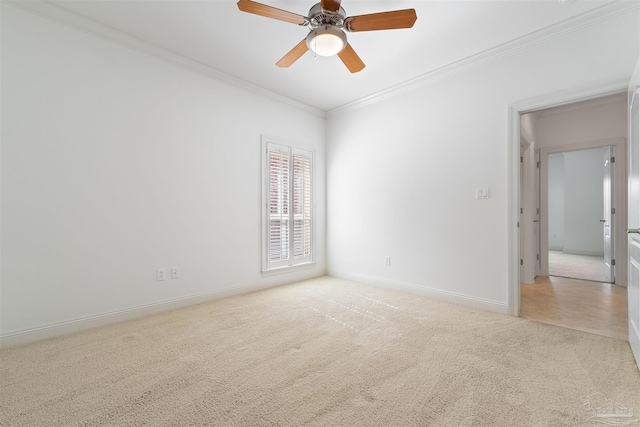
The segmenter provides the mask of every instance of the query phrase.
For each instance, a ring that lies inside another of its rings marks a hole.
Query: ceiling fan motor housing
[[[307,19],[308,25],[311,30],[306,39],[307,47],[316,54],[322,56],[332,56],[340,52],[346,47],[347,43],[346,35],[342,28],[347,14],[341,6],[336,12],[322,8],[321,2],[311,8]]]
[[[308,18],[309,26],[313,29],[326,26],[330,26],[342,28],[346,17],[346,11],[341,7],[335,12],[323,9],[320,3],[318,3],[309,10]]]

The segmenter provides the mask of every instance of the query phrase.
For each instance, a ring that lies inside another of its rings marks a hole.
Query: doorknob
[[[640,234],[640,229],[638,228],[634,228],[636,229],[627,229],[627,233],[632,234],[630,233]]]
[[[599,220],[599,222],[604,223],[606,222],[606,219],[603,219]]]

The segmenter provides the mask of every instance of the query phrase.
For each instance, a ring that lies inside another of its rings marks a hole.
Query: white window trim
[[[288,273],[312,267],[316,262],[316,228],[315,224],[316,220],[315,202],[316,198],[315,165],[315,148],[301,143],[284,140],[280,138],[262,135],[262,169],[261,173],[262,201],[262,226],[261,230],[262,248],[262,275],[269,275],[283,273]],[[269,266],[269,238],[268,234],[269,228],[269,167],[268,146],[272,144],[288,148],[294,150],[302,150],[311,154],[311,255],[310,260],[294,264],[292,256],[289,265]]]

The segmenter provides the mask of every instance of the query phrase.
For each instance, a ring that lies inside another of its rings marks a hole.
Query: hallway
[[[568,328],[621,339],[628,340],[627,299],[627,289],[616,285],[551,276],[540,276],[535,279],[535,284],[521,284],[521,317]]]

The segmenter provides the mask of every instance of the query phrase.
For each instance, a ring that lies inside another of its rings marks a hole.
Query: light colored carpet
[[[283,425],[356,426],[568,426],[601,425],[591,419],[597,407],[611,403],[640,412],[640,377],[627,342],[527,320],[485,312],[323,276],[318,279],[200,305],[158,315],[0,351],[1,375],[0,424],[7,426],[188,425],[249,426]]]
[[[579,279],[607,283],[611,282],[607,275],[603,257],[582,255],[565,253],[561,251],[555,251],[549,250],[549,275],[553,276]]]

